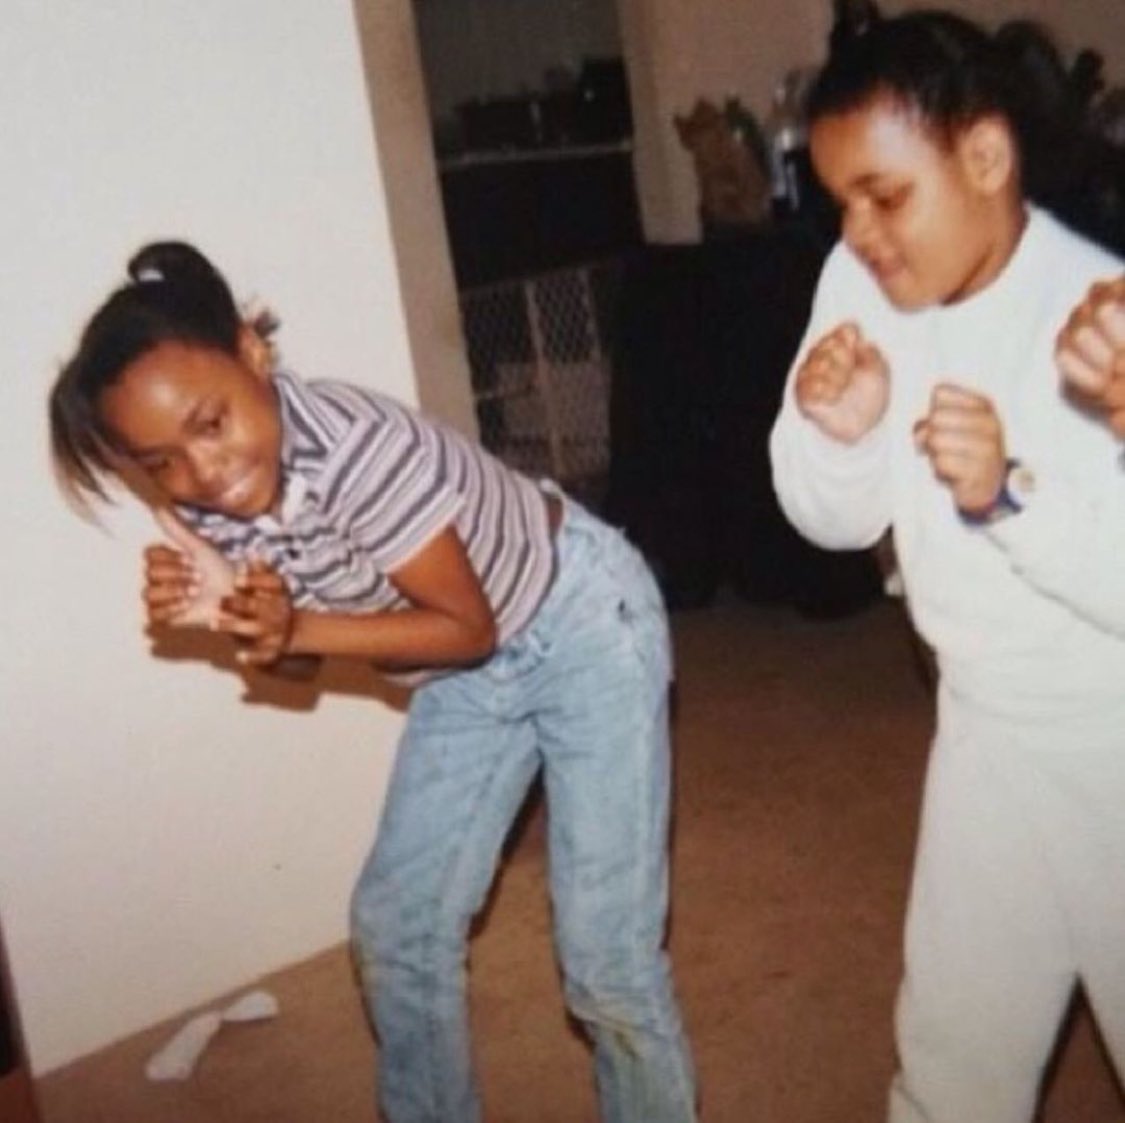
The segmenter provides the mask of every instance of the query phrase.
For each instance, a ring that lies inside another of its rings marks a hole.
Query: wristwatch
[[[1035,488],[1035,479],[1033,473],[1016,458],[1008,458],[1005,465],[1005,473],[1000,490],[989,508],[979,512],[961,512],[961,519],[972,525],[990,525],[1020,513],[1027,505]]]

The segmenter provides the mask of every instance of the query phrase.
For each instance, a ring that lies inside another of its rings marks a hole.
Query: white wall
[[[281,343],[287,359],[304,372],[366,380],[413,401],[413,382],[350,4],[345,0],[5,0],[0,52],[0,151],[4,152],[0,222],[0,368],[4,376],[0,478],[5,525],[0,618],[0,907],[33,1067],[38,1073],[334,943],[345,936],[347,893],[373,830],[399,716],[367,697],[325,697],[311,713],[243,703],[240,678],[202,662],[153,659],[140,629],[138,550],[152,535],[146,515],[130,504],[111,513],[106,534],[81,523],[65,506],[53,486],[46,453],[44,394],[85,317],[119,279],[126,255],[146,238],[173,235],[194,239],[225,268],[238,291],[266,296],[283,317]]]
[[[673,115],[689,112],[699,97],[721,102],[728,97],[738,97],[747,106],[764,116],[773,86],[790,67],[816,64],[829,24],[830,0],[761,0],[733,5],[729,0],[703,0],[686,6],[681,0],[619,0],[636,128],[635,155],[639,198],[646,237],[655,242],[693,241],[699,237],[698,188],[690,155],[681,145],[673,125]]]
[[[417,32],[411,0],[354,0],[377,146],[381,155],[386,199],[416,377],[418,404],[426,413],[449,424],[474,439],[479,435],[457,290],[445,224]]]

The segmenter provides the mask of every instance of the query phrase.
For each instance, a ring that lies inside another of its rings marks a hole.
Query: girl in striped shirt
[[[567,1004],[593,1040],[602,1117],[632,1123],[684,1123],[695,1118],[693,1077],[664,949],[669,788],[668,689],[671,667],[666,621],[658,590],[638,553],[618,534],[548,485],[538,485],[501,464],[473,443],[372,391],[338,383],[306,382],[276,368],[263,326],[243,322],[226,281],[197,250],[180,242],[146,245],[129,263],[129,278],[96,312],[50,394],[53,458],[64,490],[81,505],[104,495],[104,477],[139,472],[156,496],[156,513],[171,542],[147,549],[144,594],[150,625],[169,628],[210,627],[232,636],[243,664],[280,671],[321,655],[360,658],[415,685],[375,845],[360,877],[352,906],[353,943],[380,1044],[378,1080],[382,1108],[391,1123],[470,1123],[481,1117],[470,1057],[464,967],[469,927],[493,880],[502,844],[533,778],[542,771],[549,812],[550,884]]]

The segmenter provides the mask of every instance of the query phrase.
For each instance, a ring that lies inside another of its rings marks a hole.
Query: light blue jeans
[[[664,949],[668,875],[669,747],[667,701],[671,667],[667,624],[657,587],[638,553],[618,533],[569,501],[557,539],[558,568],[554,583],[532,623],[483,665],[435,680],[418,690],[411,705],[376,843],[359,879],[352,907],[353,937],[366,997],[379,1039],[379,1097],[389,1123],[477,1123],[481,1116],[470,1056],[465,967],[469,926],[492,884],[504,840],[535,774],[542,768],[548,809],[550,892],[567,1004],[593,1040],[598,1091],[604,1123],[688,1123],[695,1118],[693,1076]]]

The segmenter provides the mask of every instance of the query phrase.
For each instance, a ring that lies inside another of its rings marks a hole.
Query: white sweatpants
[[[900,1068],[890,1093],[890,1123],[1029,1123],[1036,1108],[1043,1070],[1076,982],[1082,982],[1119,1075],[1125,1077],[1125,724],[1093,736],[1055,729],[1048,745],[1041,727],[1021,730],[978,715],[943,691],[928,775],[906,928],[905,975],[897,1002],[896,1029]]]

